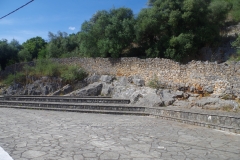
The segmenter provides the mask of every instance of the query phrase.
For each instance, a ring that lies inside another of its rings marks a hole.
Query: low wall
[[[224,115],[224,113],[217,114],[217,112],[213,113],[208,112],[210,111],[205,111],[205,114],[203,110],[199,111],[185,110],[162,108],[147,108],[146,106],[146,112],[153,116],[158,117],[163,119],[177,121],[183,123],[205,127],[215,129],[231,132],[235,133],[240,134],[240,118],[238,114],[238,116],[228,115]]]
[[[173,61],[168,59],[152,58],[143,59],[132,57],[134,58],[120,58],[116,59],[108,58],[71,58],[53,59],[53,60],[62,64],[73,65],[73,64],[83,68],[90,73],[107,74],[119,76],[130,76],[137,75],[142,77],[147,82],[152,79],[156,76],[160,81],[169,85],[169,86],[180,85],[189,87],[194,86],[197,90],[201,90],[205,86],[213,86],[216,93],[221,93],[227,88],[240,89],[240,62],[228,64],[226,63],[218,64],[214,62],[208,62],[192,61],[184,65]],[[6,71],[0,73],[0,78],[5,75],[11,72],[14,68],[21,69],[22,64],[17,64],[17,66],[10,66],[6,68]]]

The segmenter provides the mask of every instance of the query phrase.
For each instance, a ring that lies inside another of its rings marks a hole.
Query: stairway
[[[113,99],[109,97],[81,97],[59,96],[3,96],[5,97],[0,97],[0,107],[8,108],[31,109],[45,110],[64,111],[80,112],[89,113],[93,113],[114,114],[137,115],[144,116],[148,116],[149,114],[145,112],[145,107],[137,107],[131,106],[129,105],[130,101],[131,100],[121,99]]]
[[[236,113],[230,113],[217,111],[201,110],[203,109],[197,110],[169,107],[158,107],[138,106],[134,106],[130,105],[130,100],[126,99],[114,99],[110,97],[81,97],[59,96],[4,96],[0,98],[0,108],[6,108],[29,109],[45,110],[60,111],[66,111],[88,113],[114,114],[128,115],[149,116],[159,117],[159,118],[176,121],[184,123],[206,127],[214,129],[223,130],[240,134],[240,114]]]

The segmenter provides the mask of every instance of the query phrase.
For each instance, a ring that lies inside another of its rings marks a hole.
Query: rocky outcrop
[[[29,83],[25,85],[23,84],[16,83],[10,86],[3,91],[3,95],[47,95],[56,91],[61,88],[62,83],[61,85],[62,80],[60,78],[50,77],[43,77],[39,79],[35,80],[35,78],[31,77],[30,76],[29,81],[32,81],[32,83]]]
[[[89,85],[83,88],[72,92],[68,94],[65,95],[68,96],[78,96],[82,97],[87,96],[96,96],[100,95],[102,90],[103,84],[98,82],[96,82],[94,83]]]
[[[127,77],[129,82],[135,84],[139,86],[143,86],[147,84],[155,78],[161,85],[178,90],[185,91],[189,90],[193,92],[199,93],[203,92],[209,94],[221,94],[230,88],[233,92],[234,96],[240,98],[240,85],[239,81],[240,77],[240,62],[227,62],[219,64],[217,62],[201,61],[192,61],[186,64],[181,64],[168,59],[154,58],[141,59],[134,57],[124,57],[115,59],[111,58],[81,58],[74,57],[70,58],[52,59],[53,61],[68,65],[74,65],[81,66],[87,72],[90,74],[98,73],[86,80],[88,84],[96,82],[103,78],[102,81],[105,81],[105,83],[112,83],[108,79],[108,75],[119,77],[123,76]],[[0,71],[0,79],[10,73],[15,73],[16,68],[18,72],[22,68],[23,64],[17,64],[6,67],[5,71]],[[135,76],[138,75],[141,79]],[[105,75],[103,77],[100,75]]]
[[[224,100],[220,98],[204,97],[198,100],[193,103],[193,107],[199,107],[203,109],[220,110],[237,110],[239,106],[237,102],[233,100]]]
[[[131,105],[136,106],[161,107],[175,106],[176,107],[192,109],[198,108],[199,109],[223,110],[230,111],[235,111],[239,110],[239,105],[235,99],[236,97],[232,95],[232,92],[227,92],[220,94],[213,94],[213,86],[206,86],[201,88],[206,92],[197,93],[194,87],[192,90],[186,90],[185,86],[183,85],[176,86],[172,88],[169,88],[170,85],[155,89],[146,86],[144,80],[139,76],[133,76],[125,77],[127,76],[116,77],[108,75],[100,75],[94,74],[90,76],[78,85],[79,89],[73,91],[73,87],[71,85],[67,85],[62,88],[58,88],[58,84],[54,84],[49,80],[46,77],[24,86],[17,84],[11,86],[5,90],[5,95],[14,95],[18,94],[27,95],[55,95],[78,96],[110,96],[116,98],[130,99]]]
[[[113,81],[113,77],[109,75],[102,75],[100,79],[100,81],[107,83],[111,83]]]
[[[53,96],[60,95],[65,95],[73,91],[73,87],[71,85],[67,84],[67,85],[60,89],[49,95]]]

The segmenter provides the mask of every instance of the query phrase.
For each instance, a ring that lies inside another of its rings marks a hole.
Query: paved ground
[[[80,160],[84,159],[88,160],[103,159],[107,159],[111,160],[118,159],[144,160],[159,159],[174,159],[178,160],[185,159],[187,160],[192,159],[196,160],[201,159],[222,160],[220,159],[240,160],[240,135],[231,134],[196,126],[187,125],[175,122],[149,117],[128,116],[116,115],[90,114],[64,112],[46,111],[28,110],[6,109],[0,108],[0,146],[12,156],[14,160]]]

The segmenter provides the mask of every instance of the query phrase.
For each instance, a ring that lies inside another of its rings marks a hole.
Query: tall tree
[[[37,58],[39,53],[41,52],[41,50],[45,49],[47,42],[42,38],[38,36],[33,38],[32,38],[28,40],[22,44],[23,48],[23,51],[21,51],[26,53],[29,52],[31,56],[31,59]],[[27,55],[26,55],[27,57],[29,56]]]
[[[226,2],[222,3],[213,3],[209,0],[157,0],[152,3],[152,7],[142,10],[138,16],[137,21],[136,27],[137,42],[146,54],[147,57],[161,57],[170,58],[179,61],[183,61],[194,57],[197,52],[197,50],[205,45],[210,45],[219,38],[219,30],[225,19],[227,14],[230,9],[230,5]]]
[[[112,9],[109,11],[99,11],[95,14],[93,16],[90,20],[83,23],[80,34],[81,40],[80,50],[83,55],[87,56],[114,57],[118,57],[125,52],[122,52],[132,43],[135,36],[134,33],[134,27],[135,21],[133,13],[131,9],[127,8],[120,8],[118,9]]]
[[[74,34],[70,34],[69,36],[66,32],[60,32],[60,31],[56,34],[52,34],[54,33],[49,32],[49,42],[47,48],[47,56],[50,57],[67,57],[72,55],[76,53],[79,47],[79,40],[78,35]]]
[[[19,50],[21,47],[21,46],[16,40],[12,40],[9,44],[8,41],[5,39],[1,40],[0,41],[0,66],[2,70],[4,70],[6,66],[17,62],[18,61],[18,57],[17,54]]]

